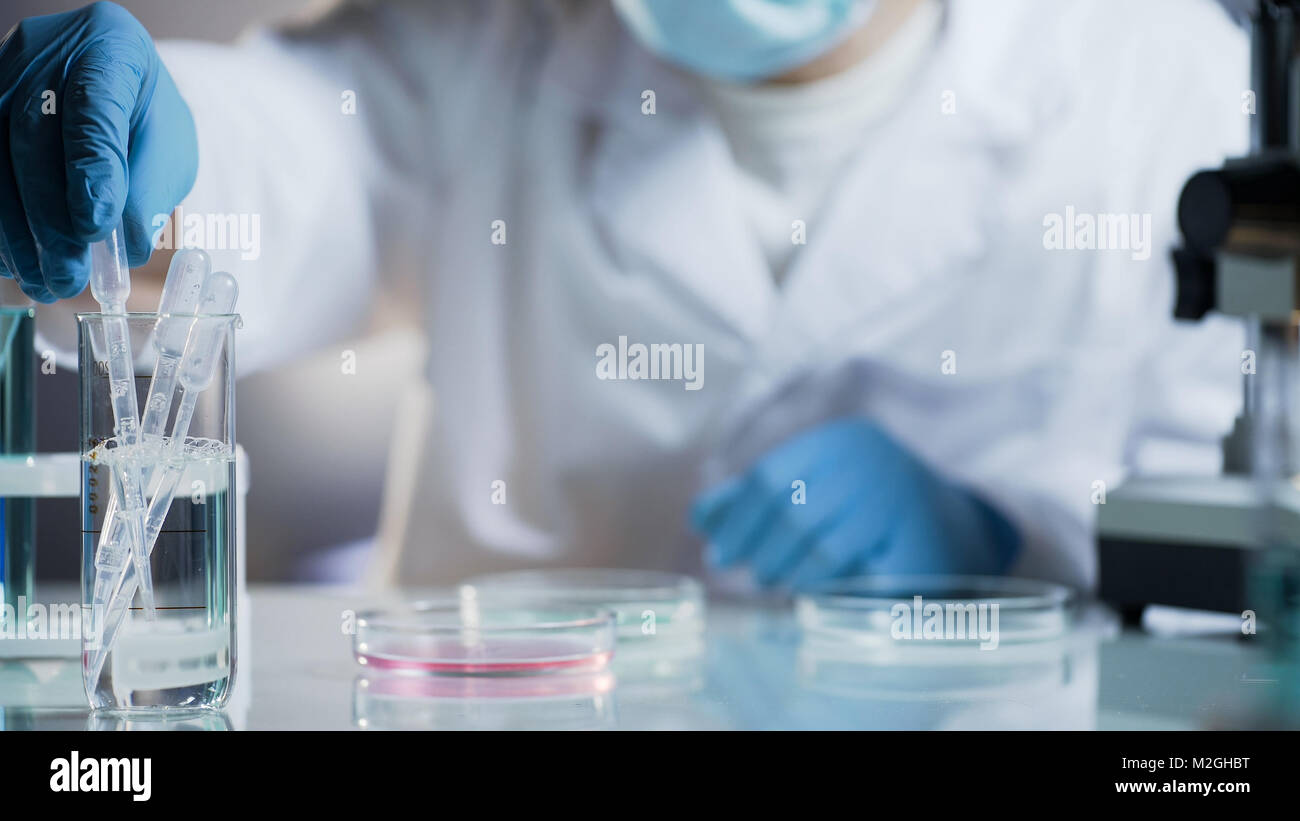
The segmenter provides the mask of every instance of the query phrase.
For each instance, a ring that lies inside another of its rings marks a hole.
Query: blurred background
[[[312,580],[351,575],[363,553],[345,546],[368,540],[375,532],[395,407],[401,390],[420,369],[423,345],[413,320],[390,295],[380,294],[362,336],[332,346],[304,359],[241,380],[238,387],[238,438],[250,455],[251,491],[248,497],[248,572],[250,580]],[[230,42],[251,27],[316,14],[334,4],[332,0],[223,0],[219,3],[169,0],[118,0],[157,37]],[[37,504],[37,537],[40,545],[37,578],[40,582],[78,579],[80,571],[79,505],[76,499],[54,499]],[[76,452],[77,448],[77,376],[74,369],[60,368],[57,373],[37,375],[39,452]],[[86,4],[72,0],[5,0],[0,18],[3,29],[28,16],[66,11]],[[306,415],[297,399],[332,381],[329,404],[315,404]],[[384,362],[386,367],[360,367],[355,374],[343,374],[339,365],[343,351],[354,351],[357,361]],[[367,424],[346,426],[352,433],[343,441],[328,432],[343,429],[342,420],[369,419]]]
[[[251,484],[247,510],[248,576],[253,581],[323,581],[355,578],[365,551],[354,547],[372,538],[378,524],[386,465],[399,399],[421,370],[423,343],[408,300],[379,292],[361,336],[332,345],[298,361],[242,379],[238,389],[238,438],[250,456]],[[219,3],[196,0],[118,0],[160,40],[177,38],[227,42],[254,27],[318,15],[339,0],[225,0]],[[42,501],[38,506],[39,580],[71,580],[79,576],[80,549],[77,500]],[[56,375],[37,375],[38,450],[45,452],[77,451],[76,373],[63,367]],[[85,0],[6,0],[0,13],[0,27],[6,28],[24,17],[65,11],[83,5]],[[355,374],[342,374],[340,357],[350,350],[358,362],[382,362],[384,367],[358,367]],[[1254,0],[1219,0],[1238,19]],[[304,396],[329,396],[329,402],[316,402],[304,413]],[[330,431],[349,429],[349,438],[340,441]]]

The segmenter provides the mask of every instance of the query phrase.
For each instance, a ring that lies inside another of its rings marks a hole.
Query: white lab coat
[[[742,216],[727,142],[691,78],[657,61],[629,39],[605,2],[416,1],[368,3],[297,31],[255,36],[236,48],[165,42],[161,53],[196,115],[202,159],[187,212],[260,214],[261,257],[218,251],[213,256],[242,279],[241,363],[261,364],[338,338],[361,314],[382,272],[414,276],[421,285],[430,343],[428,373],[439,399],[418,510],[423,548],[406,551],[397,575],[405,583],[449,580],[471,570],[526,564],[698,568],[701,548],[685,521],[689,500],[711,478],[736,470],[794,431],[847,412],[871,416],[936,469],[987,496],[1020,526],[1027,544],[1016,571],[1090,587],[1096,577],[1091,528],[1098,481],[1112,487],[1130,469],[1213,471],[1238,404],[1241,329],[1224,319],[1178,329],[1170,319],[1176,196],[1189,173],[1246,150],[1247,41],[1210,0],[952,3],[936,51],[894,112],[868,133],[819,215],[806,215],[807,239],[778,289]],[[632,342],[704,345],[703,389],[689,392],[680,381],[598,380],[597,348],[622,336]],[[1044,218],[1074,212],[1151,215],[1150,258],[1136,261],[1132,251],[1045,250]],[[505,481],[507,504],[493,504],[496,481]],[[643,114],[644,91],[655,92],[655,114]],[[342,111],[354,91],[356,114]]]

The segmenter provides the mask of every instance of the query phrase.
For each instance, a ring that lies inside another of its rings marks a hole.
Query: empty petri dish
[[[703,591],[699,582],[687,576],[655,571],[627,569],[557,569],[493,574],[469,580],[462,588],[462,595],[489,600],[507,600],[516,596],[536,597],[608,609],[615,613],[619,642],[640,641],[654,638],[699,639],[704,630],[705,610]]]
[[[599,670],[607,667],[615,645],[615,619],[613,613],[601,608],[543,603],[490,604],[471,599],[416,603],[404,608],[358,613],[353,643],[355,659],[364,667],[389,672],[441,675],[522,675]]]
[[[850,578],[833,582],[796,597],[796,617],[806,640],[840,642],[858,645],[936,647],[971,646],[983,649],[1056,639],[1068,631],[1073,592],[1064,586],[1031,580],[1005,577],[956,576],[886,576]]]
[[[1069,687],[1080,675],[1087,650],[1071,631],[1072,591],[1059,585],[1015,578],[956,576],[899,576],[846,579],[828,584],[796,598],[796,615],[802,634],[797,661],[801,685],[815,692],[876,703],[883,714],[903,708],[913,715],[939,716],[955,704],[1014,703],[1055,704],[1078,689]]]

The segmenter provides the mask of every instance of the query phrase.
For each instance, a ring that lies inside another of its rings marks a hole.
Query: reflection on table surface
[[[392,677],[361,669],[352,662],[347,631],[350,612],[374,604],[374,600],[331,589],[269,587],[255,590],[248,604],[253,620],[253,647],[241,649],[239,683],[226,713],[156,717],[91,715],[86,709],[77,659],[0,659],[0,729],[186,730],[277,729],[1183,729],[1258,726],[1258,706],[1279,686],[1263,648],[1232,633],[1163,636],[1118,629],[1110,613],[1097,606],[1085,608],[1067,637],[988,652],[945,652],[932,646],[865,660],[852,652],[804,644],[787,608],[769,605],[711,604],[705,641],[621,643],[610,673],[486,679]]]

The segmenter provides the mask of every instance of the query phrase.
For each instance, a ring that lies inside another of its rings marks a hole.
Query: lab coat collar
[[[657,276],[695,298],[694,302],[758,345],[768,380],[844,348],[844,335],[899,321],[921,288],[943,287],[943,279],[975,272],[1003,213],[1001,177],[1031,139],[1065,117],[1074,80],[1063,55],[1024,52],[1038,41],[1029,33],[1038,13],[1024,0],[1012,0],[994,16],[962,4],[950,4],[933,58],[892,118],[864,137],[870,143],[850,164],[818,219],[808,223],[808,245],[800,249],[782,290],[777,292],[757,242],[745,225],[725,137],[692,77],[658,60],[628,36],[606,3],[594,4],[556,30],[558,41],[544,70],[548,81],[563,89],[595,134],[589,196],[593,214],[626,272]],[[646,91],[654,92],[654,114],[643,113]]]
[[[775,287],[760,248],[745,221],[726,144],[719,129],[702,123],[683,127],[669,139],[657,139],[644,132],[611,129],[607,132],[594,160],[589,198],[594,220],[608,240],[612,254],[625,276],[651,278],[680,296],[680,304],[710,323],[717,321],[749,341],[762,335],[775,299]]]
[[[1034,139],[1067,119],[1075,78],[1063,55],[1016,52],[1009,44],[1035,42],[1020,29],[1033,23],[1028,6],[991,24],[966,5],[950,5],[935,54],[895,113],[865,137],[870,144],[851,162],[817,219],[809,221],[807,245],[799,250],[755,359],[758,363],[741,392],[735,417],[741,419],[797,373],[830,366],[857,351],[880,350],[882,343],[925,321],[926,291],[987,270],[986,259],[1009,209],[1006,177]]]
[[[1008,45],[1034,40],[1017,30],[1031,21],[1029,7],[990,24],[961,3],[948,7],[936,50],[890,117],[864,134],[864,148],[849,164],[819,215],[807,225],[807,245],[797,253],[759,358],[766,365],[754,392],[774,389],[787,374],[845,356],[848,349],[870,349],[872,338],[888,338],[900,325],[915,323],[929,301],[917,296],[963,277],[977,275],[1009,209],[1005,180],[1032,140],[1066,116],[1072,81],[1064,60],[1056,54],[1019,54]]]
[[[745,224],[727,142],[712,110],[703,104],[694,78],[659,60],[630,38],[605,2],[588,7],[580,18],[567,20],[556,33],[559,40],[543,70],[545,81],[564,95],[578,117],[586,118],[592,156],[586,195],[594,223],[607,240],[613,261],[625,276],[652,278],[681,296],[685,308],[747,340],[761,336],[775,297],[775,288],[760,249]],[[653,94],[653,113],[646,107]]]

